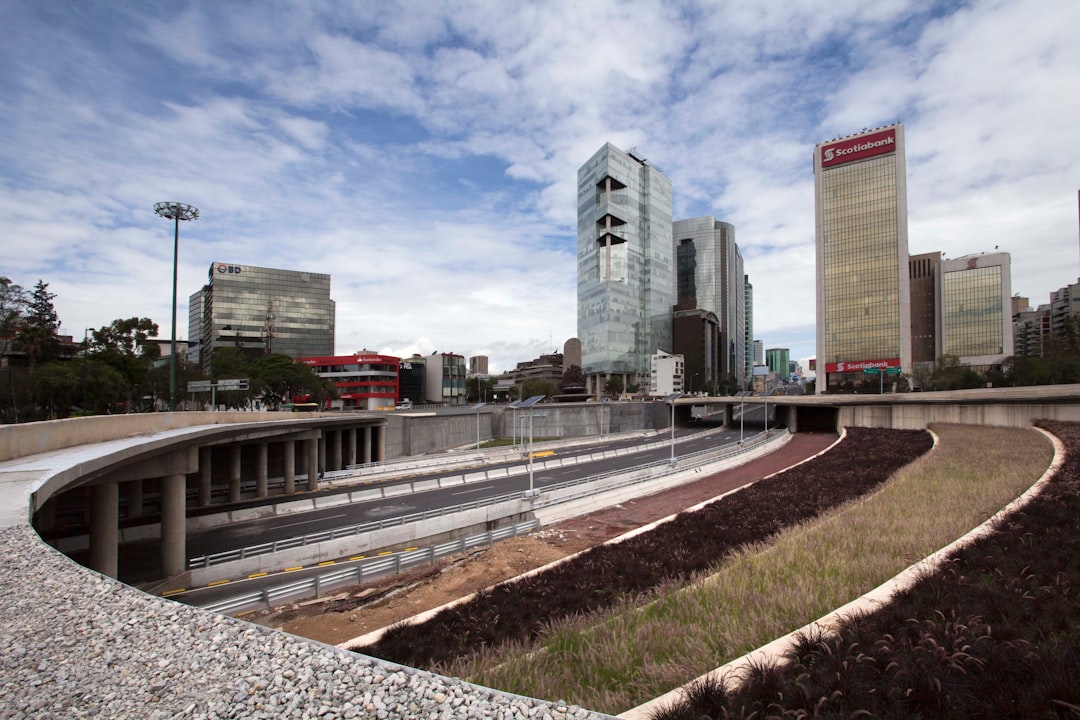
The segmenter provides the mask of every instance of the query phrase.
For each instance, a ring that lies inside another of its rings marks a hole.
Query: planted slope
[[[933,440],[925,431],[850,429],[845,440],[824,455],[737,492],[698,511],[683,514],[648,533],[617,544],[597,547],[540,575],[498,586],[461,605],[448,609],[425,623],[393,627],[375,644],[357,651],[416,667],[430,667],[502,642],[532,638],[546,625],[558,619],[602,609],[665,584],[680,583],[718,564],[744,544],[765,540],[783,528],[798,524],[874,489],[899,468],[930,449]]]
[[[805,637],[790,655],[791,665],[760,668],[733,694],[708,684],[694,688],[683,703],[655,716],[663,720],[758,717],[993,718],[1080,718],[1080,582],[1080,423],[1042,423],[1066,445],[1067,460],[1040,495],[1002,520],[992,534],[956,552],[938,572],[925,577],[878,612],[852,618],[836,637]]]

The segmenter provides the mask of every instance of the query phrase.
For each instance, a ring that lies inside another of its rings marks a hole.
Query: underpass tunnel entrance
[[[796,427],[792,429],[798,432],[838,432],[838,407],[819,406],[811,407],[801,406],[795,407]]]

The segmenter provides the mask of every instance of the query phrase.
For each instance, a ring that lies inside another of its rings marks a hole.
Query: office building
[[[942,353],[941,341],[942,335],[939,301],[942,291],[940,269],[942,258],[940,252],[932,252],[910,256],[908,263],[911,302],[910,311],[912,358],[912,365],[934,363]]]
[[[680,393],[684,391],[684,361],[682,356],[665,352],[661,350],[654,354],[651,359],[651,365],[649,394],[655,397],[665,397],[674,393]]]
[[[816,250],[817,360],[821,365],[815,390],[819,393],[861,382],[863,369],[896,367],[911,371],[911,338],[904,129],[900,123],[817,144],[814,149]]]
[[[713,313],[700,309],[674,310],[673,317],[673,344],[679,351],[679,355],[683,358],[687,392],[702,392],[717,393],[719,389],[720,361],[723,351],[719,320]]]
[[[452,353],[437,353],[427,356],[414,355],[408,362],[414,368],[418,365],[424,366],[423,377],[423,394],[421,398],[407,396],[413,403],[422,402],[449,405],[465,404],[466,391],[466,364],[464,356]]]
[[[398,396],[399,358],[363,351],[352,355],[340,356],[304,357],[299,360],[311,368],[317,375],[334,383],[338,390],[340,408],[367,411],[388,411],[394,409]]]
[[[489,360],[488,356],[482,355],[468,358],[468,376],[486,376],[489,374],[488,369],[488,364]]]
[[[748,379],[752,377],[752,371],[754,363],[753,320],[753,288],[747,274],[744,278],[745,299],[744,304],[744,363],[743,380],[739,387],[740,391],[748,388]]]
[[[634,153],[626,153],[607,142],[578,170],[578,334],[582,350],[582,369],[590,395],[601,396],[609,379],[617,377],[625,389],[649,383],[651,357],[659,349],[672,349],[671,312],[674,299],[674,284],[671,253],[672,209],[671,183],[661,170]]]
[[[308,272],[213,262],[210,267],[208,281],[201,291],[192,296],[190,310],[202,306],[201,319],[189,312],[189,338],[199,337],[199,355],[203,370],[209,373],[214,352],[220,348],[235,347],[249,358],[277,352],[295,358],[333,356],[335,337],[335,303],[330,297],[330,275]]]
[[[753,367],[761,366],[765,365],[763,340],[753,340]]]
[[[791,373],[790,364],[790,350],[787,348],[774,348],[766,350],[766,364],[770,371],[776,374],[779,380],[787,381],[790,377]]]
[[[1011,261],[1008,253],[985,253],[941,261],[942,287],[942,318],[943,354],[958,357],[960,363],[983,370],[1000,366],[1005,358],[1013,355],[1011,284]]]
[[[712,380],[731,393],[746,384],[746,289],[742,255],[735,241],[735,231],[731,224],[707,216],[680,220],[674,223],[672,233],[676,271],[676,310],[700,309],[714,314],[720,323],[722,351],[718,361],[718,377]],[[675,347],[676,352],[684,352],[683,348]]]

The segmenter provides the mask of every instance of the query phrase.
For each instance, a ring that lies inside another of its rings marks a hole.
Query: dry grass
[[[1043,473],[1053,455],[1051,445],[1033,430],[944,425],[933,428],[942,439],[937,449],[908,466],[876,494],[841,508],[816,522],[784,531],[770,544],[746,549],[690,588],[668,588],[610,611],[562,621],[547,630],[535,644],[500,647],[439,669],[493,687],[536,697],[559,698],[596,710],[617,713],[657,696],[817,618],[869,590],[984,521],[1029,486]]]

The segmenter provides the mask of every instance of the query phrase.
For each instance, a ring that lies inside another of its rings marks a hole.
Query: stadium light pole
[[[170,377],[169,410],[175,412],[176,402],[176,321],[177,291],[178,245],[179,222],[196,220],[199,216],[199,210],[192,205],[176,202],[160,202],[155,204],[154,210],[157,215],[174,221],[174,254],[173,261],[171,335],[170,352]]]

